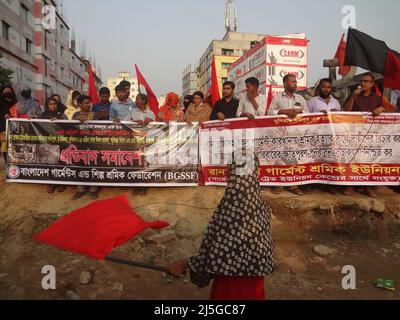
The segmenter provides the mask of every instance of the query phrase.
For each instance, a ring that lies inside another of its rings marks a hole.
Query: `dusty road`
[[[297,197],[285,192],[278,198],[270,193],[267,189],[263,191],[264,198],[269,201],[274,211],[272,223],[277,252],[277,271],[266,280],[266,291],[269,299],[400,299],[400,293],[375,288],[373,281],[379,278],[396,280],[400,291],[400,196],[386,188],[379,188],[379,202],[372,204],[368,198],[360,194],[350,197],[331,194],[317,190],[305,196]],[[190,284],[186,278],[171,281],[161,274],[89,259],[36,243],[31,238],[33,233],[40,231],[63,215],[90,203],[90,199],[84,198],[76,202],[70,201],[76,189],[71,187],[63,194],[48,195],[44,186],[6,184],[2,175],[0,183],[0,299],[208,299],[209,288],[198,290]],[[131,189],[102,189],[101,198],[107,198],[126,193],[139,214],[148,220],[161,219],[168,220],[176,236],[172,239],[160,238],[155,242],[148,239],[158,232],[148,231],[116,250],[113,254],[126,258],[163,264],[195,254],[200,244],[203,230],[224,192],[223,188],[204,187],[176,189],[150,189],[146,195],[134,195]],[[57,271],[57,290],[49,292],[42,289],[41,284],[42,277],[41,270],[44,265],[54,265]],[[344,291],[341,286],[342,279],[341,266],[353,265],[357,272],[357,291]],[[80,278],[83,272],[89,272],[89,284],[81,284]],[[323,244],[323,252],[316,253],[313,248]]]

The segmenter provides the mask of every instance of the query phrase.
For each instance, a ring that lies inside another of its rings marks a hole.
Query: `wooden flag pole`
[[[151,264],[149,264],[141,262],[126,260],[121,258],[110,256],[109,256],[104,259],[108,261],[119,264],[135,267],[157,271],[163,272],[169,274],[169,272],[168,268]]]

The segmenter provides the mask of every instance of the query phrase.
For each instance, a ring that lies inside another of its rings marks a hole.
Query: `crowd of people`
[[[304,97],[296,93],[297,89],[297,80],[296,76],[289,74],[283,78],[284,92],[275,96],[269,106],[266,96],[260,93],[260,84],[258,79],[251,77],[246,80],[246,92],[237,98],[235,94],[235,84],[230,81],[224,82],[222,90],[223,98],[212,105],[210,95],[205,96],[201,91],[186,96],[181,99],[178,94],[171,92],[166,96],[165,104],[161,106],[157,115],[148,107],[148,97],[144,94],[138,94],[134,102],[130,96],[131,84],[127,81],[122,81],[115,89],[116,98],[112,100],[110,90],[104,87],[99,90],[100,103],[93,105],[90,97],[78,91],[72,91],[67,98],[67,104],[63,105],[61,95],[55,94],[48,98],[43,108],[32,96],[31,90],[25,86],[18,86],[16,90],[10,85],[1,86],[0,97],[0,125],[1,151],[5,159],[7,151],[6,138],[6,119],[11,118],[62,120],[77,120],[83,122],[91,120],[107,120],[119,123],[123,121],[133,121],[145,126],[154,121],[200,123],[211,120],[222,121],[235,118],[244,118],[253,119],[267,115],[284,115],[293,119],[303,113],[326,113],[339,111],[352,112],[371,112],[375,117],[385,112],[392,112],[396,111],[396,106],[390,104],[388,100],[377,93],[374,75],[369,73],[362,77],[359,88],[353,92],[342,106],[332,95],[332,80],[327,78],[321,80],[317,88],[315,96],[307,102]],[[85,186],[79,188],[73,199],[79,199],[87,193]],[[303,195],[304,191],[298,187],[292,187],[287,190],[297,195]],[[98,199],[98,191],[97,187],[91,187],[89,193],[93,199]],[[49,186],[49,193],[56,191],[64,192],[65,187]],[[372,197],[377,197],[374,188],[365,188],[367,194]],[[271,189],[274,194],[280,194],[284,188],[275,187]],[[354,191],[349,187],[341,189],[344,194],[349,195]],[[400,97],[397,102],[397,109],[400,109]]]

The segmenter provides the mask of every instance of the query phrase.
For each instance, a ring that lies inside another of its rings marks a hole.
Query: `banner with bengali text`
[[[188,126],[184,124],[166,124],[154,123],[144,128],[134,123],[126,123],[116,124],[109,122],[92,122],[82,123],[75,121],[61,121],[12,119],[7,122],[8,156],[6,171],[8,182],[71,185],[124,186],[158,186],[162,187],[179,186],[198,186],[198,125]]]
[[[239,146],[253,145],[253,150],[257,155],[260,161],[260,183],[264,186],[291,186],[315,183],[341,185],[358,185],[362,186],[385,185],[400,185],[400,114],[385,114],[376,118],[369,114],[357,113],[333,113],[328,115],[318,114],[302,115],[295,119],[290,119],[284,116],[259,118],[253,121],[245,120],[235,120],[223,122],[210,122],[202,124],[200,131],[200,153],[204,179],[206,185],[226,185],[227,180],[226,164],[232,159],[232,151]]]

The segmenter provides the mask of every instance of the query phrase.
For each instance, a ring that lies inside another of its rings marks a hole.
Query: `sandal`
[[[374,188],[370,187],[367,187],[365,190],[365,192],[368,196],[372,198],[376,198],[378,197],[377,193],[376,193]]]
[[[271,193],[275,195],[279,195],[283,192],[283,188],[279,187],[274,187],[271,189]]]
[[[94,192],[90,193],[90,196],[92,200],[97,200],[99,198],[99,194],[97,192]]]
[[[83,197],[86,193],[87,192],[79,192],[75,194],[72,199],[74,201],[79,199]]]
[[[352,187],[345,187],[347,188],[343,189],[342,194],[348,196],[352,195],[354,191],[354,188]]]
[[[56,187],[54,186],[50,186],[48,189],[48,194],[54,194],[54,191],[55,193]]]
[[[290,191],[291,192],[296,195],[301,196],[305,195],[303,191],[298,187],[293,187],[289,189]]]

